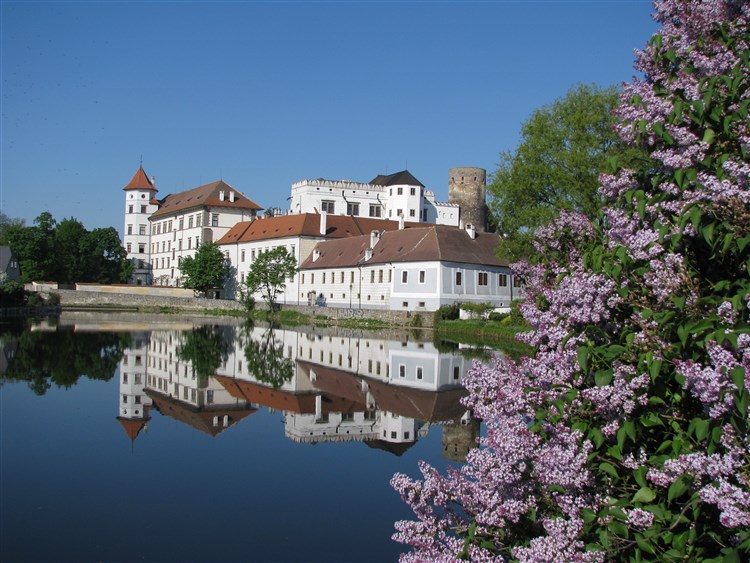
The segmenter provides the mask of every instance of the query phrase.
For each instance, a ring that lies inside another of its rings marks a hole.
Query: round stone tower
[[[463,228],[468,224],[473,224],[477,231],[485,231],[487,214],[485,201],[486,183],[486,169],[474,167],[458,167],[449,169],[448,196],[449,203],[454,203],[460,205],[460,224]]]

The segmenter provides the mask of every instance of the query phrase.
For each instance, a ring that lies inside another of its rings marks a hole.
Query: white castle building
[[[243,282],[256,254],[284,244],[301,265],[309,256],[318,241],[352,237],[425,224],[468,227],[483,233],[486,225],[485,196],[486,172],[479,168],[454,168],[449,171],[449,202],[437,202],[433,191],[429,190],[407,170],[376,177],[368,183],[319,179],[298,181],[291,186],[290,210],[281,216],[263,219],[264,223],[254,224],[262,207],[222,180],[157,199],[155,181],[140,167],[125,188],[125,215],[123,241],[129,258],[135,266],[132,284],[178,286],[182,284],[181,259],[193,255],[202,242],[218,242],[231,264],[235,275],[222,295],[231,298],[236,296],[232,289]],[[281,298],[282,303],[307,304],[314,288],[302,288],[299,273]],[[347,290],[336,294],[341,306],[353,299],[354,282],[348,282]]]

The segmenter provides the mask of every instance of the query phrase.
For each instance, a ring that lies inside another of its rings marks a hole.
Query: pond
[[[423,459],[441,469],[458,464],[475,442],[480,427],[458,402],[464,393],[460,383],[474,356],[453,345],[436,345],[414,333],[380,334],[304,327],[296,330],[245,325],[229,320],[64,313],[61,318],[22,326],[1,325],[0,348],[0,561],[396,561],[403,547],[390,540],[394,522],[412,515],[388,482],[396,471],[418,476],[417,460]]]

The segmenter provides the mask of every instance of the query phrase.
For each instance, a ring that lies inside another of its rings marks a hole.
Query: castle
[[[288,212],[259,214],[263,208],[222,180],[157,199],[155,181],[140,167],[125,188],[125,214],[124,245],[134,266],[133,284],[179,286],[181,282],[180,264],[183,258],[193,255],[202,242],[217,242],[231,264],[234,278],[214,295],[234,299],[258,253],[283,245],[295,257],[301,270],[289,281],[280,302],[291,304],[309,304],[344,307],[433,310],[444,304],[459,301],[489,302],[504,309],[514,297],[510,270],[493,255],[498,242],[497,235],[486,232],[485,170],[480,168],[453,168],[449,170],[449,202],[442,202],[407,170],[388,175],[379,175],[366,184],[347,180],[308,179],[293,183]]]

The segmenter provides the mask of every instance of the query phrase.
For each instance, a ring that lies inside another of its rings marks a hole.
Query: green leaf
[[[710,144],[712,143],[715,137],[715,132],[711,129],[709,128],[705,130],[702,141],[705,143]]]
[[[606,370],[600,370],[596,372],[594,377],[596,385],[599,387],[607,386],[612,382],[613,374],[611,369]]]
[[[635,494],[632,499],[632,502],[638,502],[647,503],[652,501],[656,497],[656,493],[652,489],[648,487],[641,487]]]
[[[577,355],[578,362],[583,372],[587,372],[588,368],[588,364],[589,350],[587,346],[582,346],[578,348]]]
[[[614,477],[619,477],[619,475],[616,469],[610,463],[606,462],[602,462],[599,466],[600,470],[609,474],[613,476]]]
[[[582,509],[581,510],[581,515],[584,521],[584,522],[589,523],[595,521],[597,518],[597,514],[593,510],[585,508],[584,508]]]
[[[688,486],[685,481],[684,476],[681,476],[674,482],[669,486],[667,495],[667,499],[671,501],[681,496],[688,491]]]

